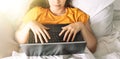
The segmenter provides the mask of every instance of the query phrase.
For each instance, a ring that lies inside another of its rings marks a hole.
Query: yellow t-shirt
[[[40,7],[36,7],[32,9],[25,15],[24,19],[23,17],[23,22],[26,23],[32,20],[34,20],[42,24],[67,24],[76,22],[80,22],[84,23],[84,24],[88,21],[89,17],[87,14],[80,10],[76,8],[68,8],[70,7],[66,8],[66,12],[62,15],[58,16],[55,15],[48,9]]]

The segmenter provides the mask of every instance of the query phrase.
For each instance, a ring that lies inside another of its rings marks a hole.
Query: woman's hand
[[[43,43],[44,43],[44,41],[46,42],[48,42],[48,39],[51,39],[50,36],[46,30],[50,29],[46,27],[39,23],[35,21],[32,21],[28,23],[27,26],[31,29],[33,33],[35,38],[35,42],[37,43],[38,41],[37,36],[42,44]],[[45,40],[43,41],[43,38]]]
[[[73,23],[68,25],[64,27],[62,27],[62,30],[59,35],[60,36],[64,33],[65,33],[64,36],[63,41],[68,41],[66,42],[73,41],[74,41],[74,39],[76,35],[79,31],[81,31],[84,26],[84,24],[80,22],[75,22],[77,23]],[[70,41],[71,36],[72,38]]]

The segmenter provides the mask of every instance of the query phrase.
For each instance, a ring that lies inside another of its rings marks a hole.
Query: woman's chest
[[[37,21],[43,24],[66,24],[76,22],[76,18],[75,20],[74,16],[65,15],[61,16],[56,16],[49,14],[45,13],[47,14],[44,14],[40,15],[37,19]]]

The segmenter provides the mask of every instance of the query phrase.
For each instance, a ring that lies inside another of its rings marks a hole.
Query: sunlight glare
[[[28,7],[30,3],[30,1],[33,1],[31,0],[0,0],[0,12],[10,16],[11,17],[12,16],[13,17],[14,15],[14,18],[19,16],[23,14],[24,12],[25,14],[25,11],[30,7]]]

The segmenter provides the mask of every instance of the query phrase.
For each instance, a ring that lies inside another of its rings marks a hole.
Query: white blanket
[[[52,56],[29,56],[29,57],[25,55],[27,54],[23,53],[18,53],[14,51],[13,52],[12,56],[4,58],[1,59],[95,59],[92,54],[87,53],[83,54],[76,54],[70,55],[66,55]],[[92,55],[91,56],[91,57],[88,56]]]
[[[120,56],[120,25],[119,27],[120,23],[120,20],[115,21],[112,23],[114,23],[113,30],[110,35],[102,37],[98,39],[98,47],[96,53],[94,54],[96,58],[97,59],[120,59],[120,57],[117,56]]]
[[[12,56],[4,58],[1,59],[95,59],[91,52],[86,48],[85,53],[83,54],[77,54],[69,55],[65,55],[51,56],[29,56],[29,57],[25,55],[27,54],[24,53],[18,53],[14,51],[13,50]]]

